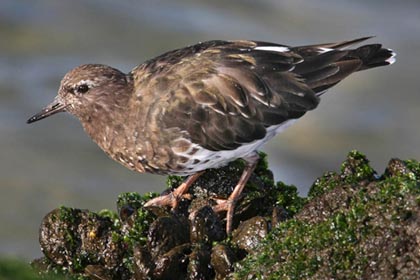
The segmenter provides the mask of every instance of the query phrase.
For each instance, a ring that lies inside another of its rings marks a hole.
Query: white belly
[[[182,171],[173,173],[179,175],[188,175],[196,173],[196,172],[211,168],[218,168],[226,165],[230,162],[239,158],[242,158],[257,150],[265,143],[288,127],[293,124],[296,120],[290,120],[278,125],[269,127],[267,130],[266,136],[262,139],[245,144],[233,150],[213,151],[206,149],[196,144],[192,144],[188,150],[182,153],[176,153],[177,155],[189,158],[187,162],[183,164],[186,168]],[[188,153],[194,149],[198,149],[198,151],[192,155]]]

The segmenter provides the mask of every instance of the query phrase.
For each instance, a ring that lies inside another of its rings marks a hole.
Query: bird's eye
[[[76,88],[76,92],[80,94],[82,94],[86,93],[89,89],[88,85],[84,84],[80,84],[82,85],[78,85]]]

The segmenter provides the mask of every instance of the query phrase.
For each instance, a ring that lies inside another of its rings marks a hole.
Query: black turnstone
[[[258,160],[257,149],[309,110],[316,108],[323,93],[353,72],[394,63],[395,52],[378,44],[372,44],[354,48],[348,48],[369,38],[366,37],[349,41],[292,47],[273,43],[254,41],[209,41],[165,53],[136,67],[128,75],[106,65],[90,64],[78,66],[64,76],[57,96],[53,102],[27,121],[31,123],[59,112],[66,111],[76,116],[92,139],[112,158],[132,170],[160,174],[190,175],[182,185],[170,194],[158,197],[148,202],[146,206],[169,205],[175,208],[188,189],[206,169],[221,167],[238,158],[245,160],[246,166],[237,185],[227,200],[218,202],[214,209],[218,211],[227,211],[227,232],[231,232],[231,224],[235,203],[255,167]]]

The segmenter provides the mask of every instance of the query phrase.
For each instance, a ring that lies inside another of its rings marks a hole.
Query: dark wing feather
[[[342,50],[349,47],[360,43],[369,39],[373,38],[375,36],[366,36],[368,37],[364,37],[346,41],[330,43],[315,44],[303,46],[301,46],[294,48],[296,51],[300,52],[300,53],[305,51],[307,52],[311,52],[314,54],[318,53],[317,49],[322,48],[329,48],[333,49]]]
[[[162,122],[166,128],[175,127],[187,132],[192,142],[210,150],[233,150],[242,144],[252,142],[265,137],[267,127],[280,124],[292,118],[297,118],[317,106],[318,100],[313,91],[295,74],[290,71],[303,59],[298,54],[285,52],[265,51],[254,49],[260,45],[283,46],[265,43],[248,41],[235,41],[216,44],[184,58],[176,65],[170,66],[172,71],[180,76],[179,81],[173,85],[170,98]]]

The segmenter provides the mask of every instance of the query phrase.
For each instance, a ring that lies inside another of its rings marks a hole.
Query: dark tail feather
[[[308,48],[315,48],[313,47],[322,48],[330,48],[334,49],[341,50],[348,47],[362,42],[369,39],[373,38],[375,36],[366,36],[368,37],[364,37],[346,41],[330,43],[326,43],[314,45],[301,46],[297,48],[303,48],[301,49]]]
[[[354,50],[350,51],[348,57],[352,57],[360,59],[362,61],[362,65],[358,71],[381,66],[389,65],[395,62],[395,54],[392,50],[384,48],[379,44],[373,44],[369,45],[365,45]]]
[[[296,47],[292,49],[304,58],[303,62],[297,64],[294,72],[304,78],[307,83],[319,96],[329,88],[333,86],[349,75],[355,72],[376,67],[392,64],[395,60],[395,54],[392,50],[384,48],[379,44],[375,44],[365,45],[355,49],[343,49],[372,37],[365,37],[357,39],[343,42],[322,44]]]

